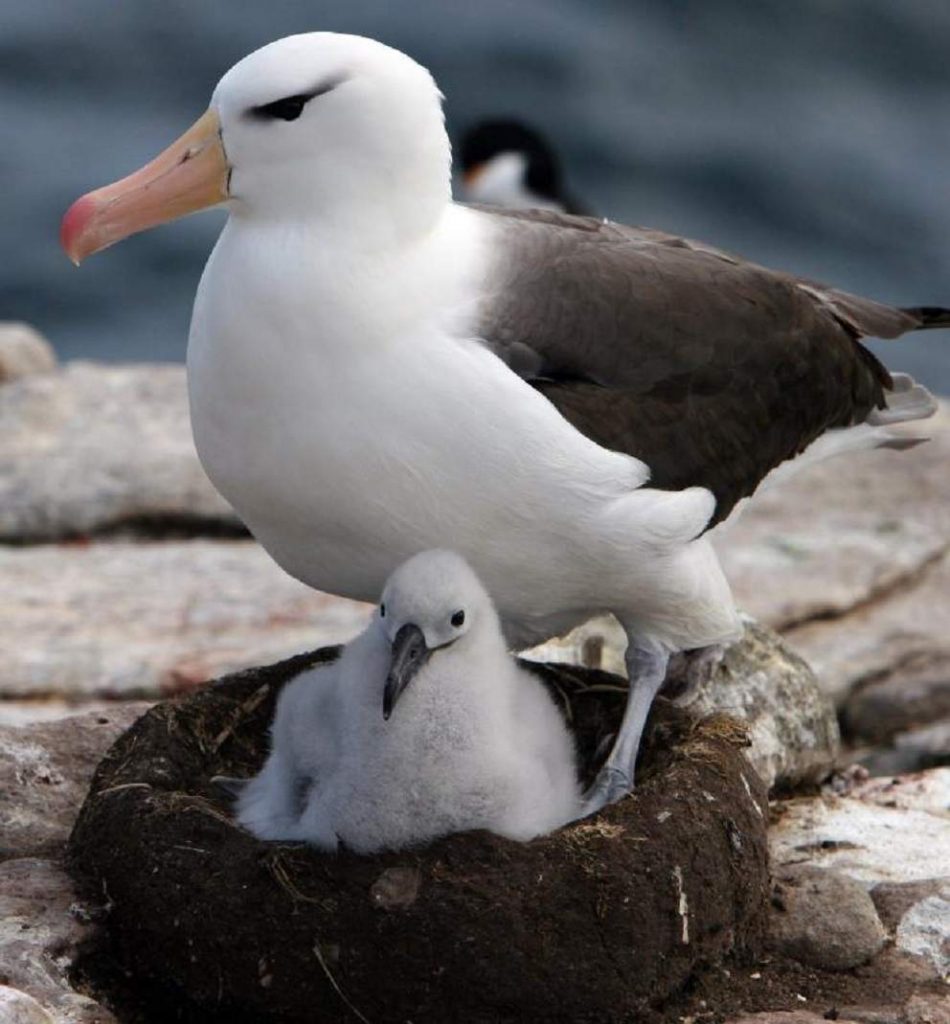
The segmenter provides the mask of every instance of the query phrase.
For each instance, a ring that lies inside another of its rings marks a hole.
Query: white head
[[[386,689],[384,713],[387,718],[400,694],[423,666],[432,658],[449,649],[461,653],[480,640],[501,645],[501,633],[496,613],[489,596],[468,563],[459,555],[450,551],[435,549],[417,554],[404,563],[391,575],[384,588],[377,614],[377,624],[392,645],[393,654]]]
[[[273,217],[311,218],[321,221],[357,222],[371,211],[374,217],[386,213],[427,225],[450,198],[450,149],[444,128],[440,94],[429,72],[403,53],[367,38],[322,32],[287,37],[255,51],[226,73],[212,95],[211,106],[220,119],[222,140],[231,170],[229,192],[234,212]]]
[[[79,199],[64,218],[61,241],[76,261],[135,232],[210,205],[226,201],[235,215],[299,224],[314,232],[360,234],[370,230],[384,241],[427,231],[450,201],[450,147],[444,128],[440,94],[429,72],[400,51],[363,37],[321,32],[286,37],[251,53],[227,72],[214,90],[209,111],[185,135],[139,172]]]

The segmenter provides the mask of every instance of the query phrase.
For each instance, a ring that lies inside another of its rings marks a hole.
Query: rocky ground
[[[950,975],[950,769],[950,694],[950,404],[930,423],[934,440],[907,453],[872,452],[816,467],[760,498],[718,542],[739,601],[752,617],[779,634],[753,627],[743,654],[729,656],[695,707],[737,712],[751,727],[753,765],[773,791],[770,831],[774,881],[770,955],[759,963],[712,972],[667,1010],[668,1019],[809,1022],[828,1019],[917,1024],[950,1020],[950,1007],[937,979]],[[367,607],[314,593],[286,576],[263,555],[201,473],[190,439],[183,369],[171,366],[57,366],[48,345],[27,327],[0,327],[0,624],[0,1022],[106,1022],[114,1016],[71,984],[71,965],[96,928],[61,866],[62,849],[96,762],[111,743],[151,702],[192,689],[221,674],[349,638],[365,623]],[[557,656],[612,667],[619,652],[610,624],[597,623],[553,650]]]

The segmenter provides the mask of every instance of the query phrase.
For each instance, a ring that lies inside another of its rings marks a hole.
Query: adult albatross
[[[707,534],[784,461],[848,447],[905,443],[889,433],[889,423],[926,417],[935,407],[928,393],[904,376],[892,376],[859,340],[950,323],[950,311],[934,308],[896,309],[776,272],[672,235],[558,213],[463,207],[450,200],[450,154],[438,90],[428,72],[405,55],[370,39],[318,32],[282,39],[251,54],[224,75],[205,114],[182,138],[141,171],[77,200],[63,219],[62,244],[75,262],[139,230],[220,202],[231,213],[201,278],[190,329],[188,370],[193,428],[199,455],[211,479],[281,566],[313,587],[372,602],[395,566],[426,547],[454,548],[470,562],[496,600],[508,640],[516,648],[557,635],[595,613],[613,612],[627,631],[630,695],[618,740],[584,807],[589,812],[629,791],[642,728],[672,653],[727,644],[740,633],[739,617]]]

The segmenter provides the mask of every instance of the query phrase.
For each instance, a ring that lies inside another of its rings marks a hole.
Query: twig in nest
[[[231,713],[229,722],[212,741],[211,752],[216,753],[227,739],[231,736],[236,726],[243,718],[252,713],[266,698],[270,689],[269,684],[264,684],[255,691],[247,700],[243,702]]]
[[[150,783],[138,782],[134,782],[116,785],[99,791],[95,796],[99,798],[105,795],[124,790],[135,788],[142,788],[149,789],[153,788]]]
[[[278,854],[268,859],[267,866],[277,882],[294,900],[319,905],[323,904],[321,900],[306,895],[299,890],[291,879]]]
[[[365,1024],[371,1024],[367,1017],[358,1010],[345,994],[330,971],[320,950],[319,943],[315,943],[313,949],[314,954],[330,983],[341,999],[356,1017]]]

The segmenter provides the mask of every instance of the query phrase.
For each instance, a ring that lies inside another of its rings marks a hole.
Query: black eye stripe
[[[262,120],[276,120],[293,121],[300,117],[306,105],[313,99],[326,94],[334,89],[346,79],[340,78],[334,78],[307,92],[280,98],[271,102],[250,108],[246,113],[252,118]]]
[[[299,95],[284,98],[252,108],[251,113],[255,118],[266,120],[271,119],[278,119],[286,121],[291,121],[296,119],[301,115],[308,100],[305,96]]]

